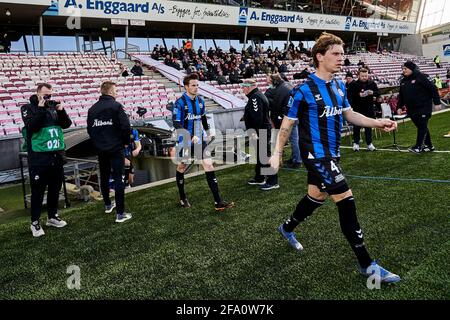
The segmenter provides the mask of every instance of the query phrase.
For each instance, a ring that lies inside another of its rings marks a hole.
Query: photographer
[[[42,205],[46,187],[48,186],[47,201],[48,220],[45,225],[60,228],[68,224],[57,215],[59,195],[63,180],[63,165],[64,163],[63,154],[65,147],[64,138],[62,129],[70,127],[72,123],[60,102],[51,100],[52,92],[52,86],[48,84],[40,84],[37,88],[37,94],[30,97],[30,103],[21,107],[22,117],[25,125],[24,130],[24,135],[27,147],[30,179],[31,195],[31,230],[34,237],[39,237],[45,234],[40,224],[39,220],[41,215]]]

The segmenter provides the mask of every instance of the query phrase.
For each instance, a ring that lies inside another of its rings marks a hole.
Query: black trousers
[[[417,134],[416,143],[415,147],[419,148],[425,145],[431,148],[432,144],[429,130],[428,129],[428,122],[431,117],[431,114],[414,114],[416,115],[411,115],[410,117],[412,121],[417,128],[418,129]]]
[[[111,201],[109,195],[110,190],[109,183],[109,179],[111,175],[114,184],[116,207],[117,214],[123,214],[125,209],[124,208],[124,156],[123,151],[118,151],[112,153],[106,152],[102,152],[98,154],[98,158],[100,170],[100,175],[101,191],[104,201],[105,205],[110,205]]]
[[[271,184],[278,184],[278,175],[274,171],[274,170],[270,168],[270,164],[268,164],[268,160],[271,155],[271,139],[270,128],[267,135],[267,142],[262,140],[266,138],[261,139],[261,136],[257,141],[256,146],[257,158],[257,162],[255,166],[255,180],[262,181],[266,176],[266,183]],[[263,158],[266,162],[264,165],[262,162]]]
[[[63,165],[54,165],[56,166],[40,167],[30,167],[30,176],[31,198],[31,222],[38,221],[40,218],[42,209],[42,205],[46,189],[48,186],[47,199],[47,204],[48,218],[54,218],[57,213],[59,196],[59,193],[61,189],[63,180]]]
[[[360,142],[360,135],[361,127],[354,125],[353,130],[353,139],[354,143],[359,144]],[[365,134],[366,144],[369,145],[372,143],[372,129],[370,128],[365,128],[364,132]],[[366,111],[367,112],[356,111],[367,117],[371,118],[375,118],[375,116],[374,112]]]
[[[353,137],[354,143],[359,144],[360,142],[360,135],[361,127],[357,126],[354,126],[353,129]],[[365,136],[365,140],[367,145],[370,145],[372,142],[372,129],[370,128],[365,128],[364,132]]]

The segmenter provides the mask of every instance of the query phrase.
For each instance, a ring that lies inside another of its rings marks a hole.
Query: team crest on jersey
[[[337,90],[340,96],[343,97],[344,97],[344,93],[343,92],[339,87]]]
[[[294,101],[294,98],[291,96],[288,103],[288,109],[290,109],[291,108]]]

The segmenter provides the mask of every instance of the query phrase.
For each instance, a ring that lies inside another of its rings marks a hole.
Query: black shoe
[[[260,186],[260,190],[265,191],[273,190],[274,189],[278,189],[280,187],[278,183],[274,184],[265,183],[261,188]]]
[[[435,151],[435,147],[433,146],[430,147],[428,146],[426,144],[422,150],[424,152],[431,152]]]
[[[294,160],[290,159],[286,161],[285,160],[285,164],[291,164],[294,162],[292,161]]]
[[[297,169],[301,167],[301,163],[290,163],[292,164],[288,164],[287,167],[291,169]]]
[[[229,203],[225,201],[221,201],[220,203],[216,203],[215,206],[215,210],[218,211],[223,211],[228,208],[231,208],[235,206],[234,202],[231,202]]]
[[[422,148],[418,147],[412,147],[408,149],[408,151],[416,154],[419,154],[423,152]]]
[[[263,185],[265,184],[265,180],[264,179],[262,180],[257,180],[253,178],[254,179],[249,180],[247,183],[250,185]]]
[[[191,208],[191,204],[189,202],[187,198],[186,199],[182,199],[182,201],[180,198],[180,203],[181,207],[186,208]]]

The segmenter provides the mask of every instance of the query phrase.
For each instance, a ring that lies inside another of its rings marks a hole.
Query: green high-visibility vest
[[[438,89],[442,89],[442,80],[439,78],[435,78],[435,84]]]
[[[64,135],[61,126],[50,126],[48,127],[44,127],[40,130],[32,135],[31,142],[31,147],[34,152],[48,152],[64,150],[65,148]]]

